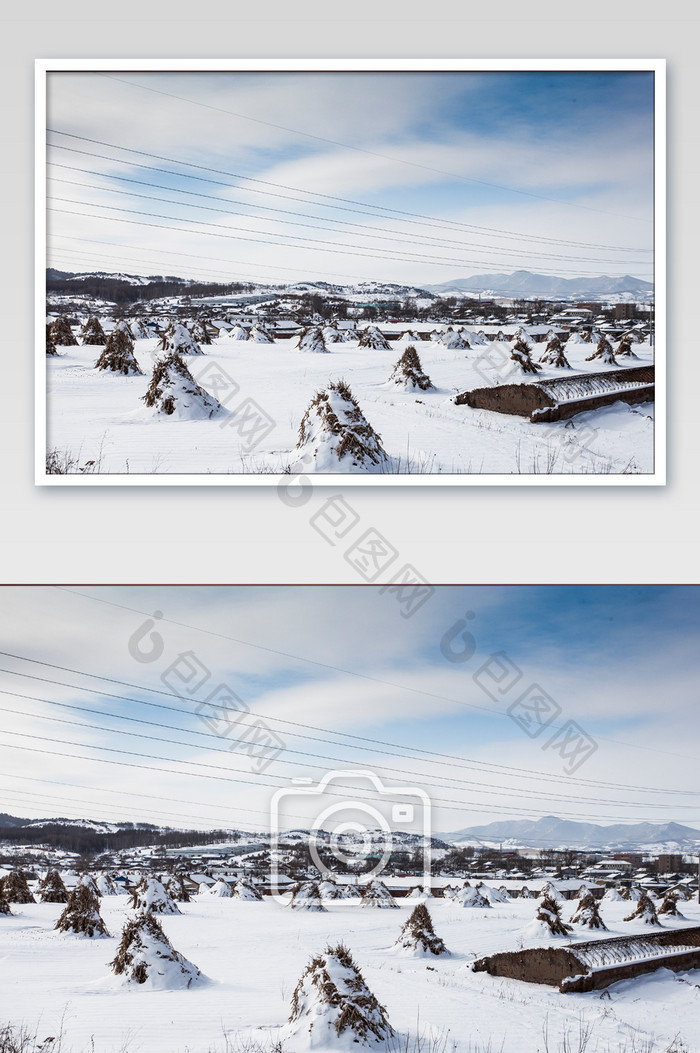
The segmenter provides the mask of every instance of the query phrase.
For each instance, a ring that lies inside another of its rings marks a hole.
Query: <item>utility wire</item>
[[[86,274],[85,261],[93,261],[96,266],[107,260],[115,267],[122,269],[124,265],[137,267],[146,266],[162,267],[162,262],[155,260],[146,260],[123,256],[119,256],[120,263],[116,263],[114,254],[110,255],[81,250],[73,246],[62,248],[53,247],[49,250],[51,261],[60,260],[66,261],[64,265],[76,266],[78,260],[80,265],[78,273]],[[207,276],[195,279],[204,283],[213,283],[225,285],[245,283],[249,281],[263,282],[260,277],[246,279],[232,278],[230,272],[226,274],[207,267],[198,266],[198,274]],[[179,277],[162,274],[143,276],[156,281]],[[226,309],[224,304],[221,309]],[[62,295],[71,295],[67,293]]]
[[[205,773],[130,762],[116,761],[109,758],[87,757],[9,743],[3,743],[4,748],[14,749],[72,759],[131,767],[159,772],[222,782],[256,786],[260,789],[279,789],[290,784],[285,777],[264,774],[252,780],[230,775],[229,769],[218,765],[161,756],[67,740],[57,740],[52,737],[0,729],[0,735],[10,736],[109,753],[121,756],[137,757],[142,760],[162,761],[168,764],[174,763],[207,769]],[[472,811],[491,813],[498,811],[510,816],[515,812],[531,815],[535,814],[542,818],[547,817],[550,812],[516,806],[506,808],[488,803],[484,805],[474,804],[467,807],[462,800],[431,798],[431,803],[446,805],[453,811],[468,813]],[[369,793],[362,788],[355,788],[352,793],[342,793],[337,789],[329,790],[324,787],[324,796],[334,797],[356,803],[358,798],[377,800],[377,793]],[[599,822],[599,816],[562,812],[560,817],[581,821],[585,819]],[[637,816],[616,816],[614,822],[639,821]],[[388,801],[399,788],[390,786],[384,799]],[[226,776],[210,774],[211,771],[227,772]],[[262,782],[261,779],[279,779],[281,782]]]
[[[85,801],[78,798],[49,796],[46,792],[42,794],[31,791],[1,788],[3,801],[12,800],[24,802],[25,798],[32,798],[56,809],[60,808],[75,812],[77,818],[85,818]],[[165,819],[170,822],[174,820],[206,825],[214,820],[176,813],[139,809],[139,814],[142,818],[135,821],[140,822],[149,821],[155,819],[161,820]],[[91,801],[90,806],[102,809],[101,815],[109,814],[110,809],[123,816],[116,807],[99,803],[95,804]],[[95,821],[106,823],[123,822],[128,820],[118,820],[101,818]],[[59,817],[44,817],[47,825],[57,821]],[[90,818],[94,820],[95,816],[91,814]],[[59,818],[67,817],[66,813]]]
[[[426,763],[431,762],[436,758],[446,765],[488,774],[506,772],[508,777],[527,779],[545,779],[560,782],[574,782],[581,785],[610,788],[635,792],[642,791],[690,796],[698,796],[698,791],[651,787],[555,775],[537,770],[517,768],[489,763],[399,744],[324,728],[248,710],[247,716],[258,717],[270,722],[322,733],[353,741],[343,742],[292,731],[285,727],[284,734],[345,748],[349,747],[393,757],[405,758],[407,751],[427,757]],[[0,652],[2,656],[62,671],[139,691],[143,691],[200,705],[202,700],[175,694],[158,688],[142,687],[124,681],[6,652]],[[188,711],[161,703],[148,702],[142,699],[109,693],[99,689],[100,696],[123,702],[134,703],[187,715]],[[85,686],[75,685],[14,670],[0,669],[13,675],[59,686],[94,694],[95,690]],[[384,681],[376,681],[382,684],[422,694],[429,693]],[[229,708],[223,704],[207,702],[209,708],[229,713]],[[230,641],[253,647],[259,646],[230,637],[224,637]],[[311,660],[288,655],[284,652],[273,652],[288,657],[297,657],[297,660],[315,663]],[[389,747],[403,752],[398,754],[388,752],[380,747]],[[365,674],[353,674],[371,681],[375,679]],[[332,666],[326,667],[342,673],[349,671]],[[447,701],[456,701],[442,696],[428,695]],[[493,710],[483,709],[493,716]],[[111,601],[100,601],[111,605]],[[195,630],[207,633],[209,630]],[[356,741],[363,745],[354,745]]]
[[[213,802],[202,803],[186,799],[159,796],[151,793],[129,791],[121,789],[113,790],[108,787],[97,787],[79,784],[60,782],[53,780],[43,779],[33,776],[24,776],[3,772],[0,778],[25,781],[33,784],[38,783],[58,787],[88,791],[92,794],[96,793],[109,794],[121,797],[135,797],[142,803],[144,799],[154,801],[161,801],[170,804],[179,804],[191,806],[200,809],[224,811],[228,813],[245,813],[265,816],[269,819],[269,810],[242,808],[238,806],[219,805]],[[223,817],[209,818],[204,818],[199,814],[197,821],[218,824],[224,823]],[[289,818],[304,819],[299,815],[294,815]],[[172,817],[175,813],[161,813]],[[92,797],[89,802],[91,808],[93,803]],[[85,803],[83,799],[82,803],[84,811]]]
[[[204,209],[231,216],[240,215],[246,219],[272,223],[277,223],[316,230],[328,230],[325,225],[302,223],[298,221],[262,216],[247,212],[243,213],[233,212],[231,206],[236,205],[245,207],[245,202],[169,186],[156,182],[132,179],[115,175],[107,175],[97,172],[48,162],[54,167],[86,174],[105,179],[114,179],[156,189],[222,203],[230,207],[222,209],[176,201],[158,196],[140,194],[134,191],[124,191],[51,175],[52,182],[93,189],[107,193]],[[435,235],[423,235],[423,240],[416,243],[413,234],[375,226],[328,218],[325,222],[339,223],[346,227],[358,228],[359,232],[344,229],[343,233],[358,237],[372,237],[378,240],[403,243],[400,239],[409,239],[414,243],[429,248],[447,246],[456,246],[486,256],[499,255],[555,260],[608,263],[617,264],[624,262],[626,266],[646,266],[643,261],[628,261],[572,255],[552,254],[527,250],[486,246],[466,243],[462,240],[440,238]],[[286,215],[294,215],[310,219],[318,218],[311,215],[259,205],[255,207]],[[429,241],[437,244],[430,246]]]
[[[344,204],[379,210],[406,218],[405,222],[435,223],[474,231],[478,230],[493,234],[506,234],[523,239],[541,240],[559,244],[575,245],[579,247],[614,249],[622,251],[635,251],[653,252],[653,249],[639,249],[634,247],[577,242],[566,239],[556,239],[497,228],[485,227],[454,220],[449,220],[381,205],[368,203],[313,191],[260,179],[239,173],[234,173],[156,154],[65,132],[58,129],[47,128],[48,132],[116,150],[214,174],[226,176],[230,179],[237,179],[304,194],[322,199],[313,203],[320,207],[339,208],[339,205],[324,205],[324,201],[335,201]],[[95,153],[88,156],[98,156],[116,163],[129,163],[122,159],[106,157]],[[72,149],[58,144],[47,144],[59,149]],[[309,204],[308,198],[296,200]],[[193,179],[198,177],[187,174],[186,178]],[[343,211],[356,211],[345,207]],[[284,195],[272,194],[271,196],[281,197]],[[216,182],[207,178],[206,182]],[[363,213],[370,216],[376,213]],[[252,191],[258,193],[263,191]]]
[[[449,264],[473,267],[482,265],[480,261],[463,260],[433,256],[421,253],[409,253],[395,250],[389,255],[378,255],[379,249],[372,251],[361,251],[347,243],[278,233],[268,235],[250,228],[212,223],[202,220],[198,222],[218,228],[212,232],[193,227],[190,220],[174,216],[98,204],[80,199],[56,197],[51,197],[47,200],[67,204],[73,204],[132,215],[171,220],[187,226],[172,227],[167,224],[156,224],[122,219],[118,217],[92,215],[49,206],[50,210],[59,213],[76,215],[93,220],[97,218],[109,221],[162,229],[174,229],[182,233],[210,236],[253,242],[257,244],[299,248],[310,251],[357,256],[370,259],[444,266]],[[592,271],[572,270],[549,268],[557,275],[574,274],[578,276],[584,274],[600,276],[601,268]],[[221,232],[239,230],[258,236],[250,237]],[[223,210],[207,209],[214,212]]]
[[[442,782],[425,782],[422,774],[413,770],[373,764],[373,769],[394,776],[421,778],[421,789],[458,790],[464,786],[470,794],[478,793],[501,797],[511,797],[521,794],[522,789],[492,782],[486,786],[481,782],[448,776],[437,776]],[[227,749],[166,738],[161,735],[157,737],[124,731],[88,721],[72,721],[39,713],[28,713],[24,711],[0,706],[0,712],[21,716],[29,716],[67,725],[105,731],[212,752],[230,755],[235,745],[247,746],[247,736],[240,738],[224,736],[228,745]],[[1,694],[49,705],[83,714],[95,715],[105,720],[117,720],[202,738],[211,739],[211,732],[180,728],[175,725],[112,713],[16,692],[0,689]],[[667,805],[642,802],[583,797],[528,789],[529,798],[543,798],[547,801],[575,801],[579,803],[667,809]],[[294,754],[296,759],[288,760],[281,756],[276,759],[276,764],[290,765],[303,763],[305,767],[327,772],[328,765],[299,762],[296,757],[330,761],[335,764],[347,764],[349,759],[285,747],[284,754]],[[256,727],[241,720],[235,720],[236,725],[245,728]],[[695,810],[697,805],[675,805],[677,809]],[[689,795],[698,796],[697,792],[689,791]],[[638,792],[636,788],[627,792]]]
[[[120,78],[108,73],[101,73],[105,78],[176,100],[218,112],[241,119],[285,131],[321,142],[364,154],[381,158],[460,181],[489,187],[554,203],[560,205],[624,218],[636,221],[642,221],[641,217],[634,217],[569,201],[564,201],[541,194],[460,174],[448,172],[410,160],[395,157],[376,151],[288,127],[216,106],[194,100]]]
[[[95,244],[115,248],[114,243],[94,240],[87,241],[81,236],[54,233],[48,232],[48,237],[59,238],[74,241],[89,245]],[[120,243],[116,248],[142,252],[147,251],[154,252],[172,259],[172,254],[167,250],[160,250],[150,244],[147,249],[142,246],[125,245]],[[182,252],[178,250],[178,258],[197,259],[203,259],[223,263],[220,257],[212,257]],[[348,278],[358,281],[365,281],[367,276],[354,275],[345,273],[331,272],[337,277]],[[252,266],[257,268],[256,264],[245,263],[239,260],[225,260],[233,265],[249,268]],[[286,273],[294,268],[277,267],[271,264],[267,264],[265,269],[274,270],[281,270]],[[297,274],[307,274],[306,270],[298,269]],[[253,279],[237,279],[237,281],[244,283]],[[293,282],[300,282],[299,278],[287,280]],[[282,278],[278,278],[277,282],[282,282]]]
[[[231,808],[213,803],[208,803],[204,805],[200,803],[168,797],[162,797],[148,793],[137,793],[124,790],[112,790],[106,787],[92,787],[84,784],[60,783],[54,780],[40,779],[34,777],[3,773],[0,777],[7,779],[20,780],[73,789],[88,790],[94,793],[102,793],[116,795],[122,797],[137,797],[141,802],[145,797],[149,800],[165,801],[169,803],[185,804],[204,808],[263,815],[269,818],[269,810],[242,809],[238,807]],[[522,840],[528,844],[533,843],[551,844],[551,837],[537,836],[528,833]],[[307,824],[310,817],[285,813],[285,818],[301,820]],[[209,822],[214,823],[216,829],[223,829],[217,825],[223,823],[221,817],[209,820],[201,819],[201,822]],[[483,834],[474,836],[493,841],[502,839],[493,834],[489,837]],[[246,834],[265,834],[259,830],[245,830]],[[84,817],[84,807],[79,817]],[[235,831],[241,833],[240,829],[234,827]],[[116,820],[101,820],[107,822]],[[186,817],[191,821],[193,817]]]
[[[467,708],[477,709],[492,713],[492,709],[465,702],[460,700],[385,680],[352,670],[335,666],[302,656],[295,655],[262,644],[258,644],[170,618],[162,618],[163,622],[216,638],[236,643],[253,649],[302,662],[306,664],[335,671],[359,679],[371,681],[426,697],[431,697]],[[50,588],[61,591],[108,606],[138,614],[150,620],[151,613],[90,594],[83,593],[69,587],[56,585]],[[697,763],[697,757],[659,749],[599,735],[600,741],[607,741],[630,748],[676,757]],[[533,771],[530,769],[510,769],[506,766],[489,764],[488,766],[507,770]],[[575,782],[588,783],[591,781],[576,778]],[[396,748],[414,750],[414,747],[400,746]],[[549,773],[536,772],[548,778]],[[606,785],[618,786],[621,784],[607,783]],[[329,729],[317,728],[314,730],[327,731]],[[571,782],[574,777],[567,777],[567,781]],[[462,761],[458,756],[451,759]],[[381,745],[391,745],[389,742]]]

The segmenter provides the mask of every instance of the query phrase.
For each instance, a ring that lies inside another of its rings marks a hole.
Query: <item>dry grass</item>
[[[600,915],[597,902],[592,893],[589,892],[580,898],[577,909],[571,920],[573,924],[582,924],[589,928],[594,928],[606,930],[607,928]]]
[[[447,949],[443,940],[435,934],[431,916],[425,904],[420,903],[415,908],[403,926],[399,939],[398,944],[428,951],[436,956],[447,954]]]
[[[104,350],[95,363],[95,368],[102,370],[120,373],[125,376],[134,375],[143,375],[134,356],[134,343],[123,329],[115,329],[106,340]]]
[[[43,903],[67,903],[68,899],[68,894],[65,886],[58,871],[54,869],[50,869],[40,884],[38,890],[39,901]]]
[[[515,342],[512,349],[510,357],[518,364],[523,373],[535,374],[541,371],[541,367],[532,361],[531,355],[529,346],[519,337]]]
[[[79,885],[69,894],[66,907],[57,922],[55,927],[57,931],[69,932],[90,937],[99,936],[110,936],[99,913],[99,902],[93,891],[85,885]]]
[[[570,369],[571,367],[564,353],[564,349],[559,336],[554,336],[548,342],[543,353],[539,358],[539,362],[552,365],[557,368],[561,368]]]
[[[565,936],[573,932],[572,928],[561,919],[560,908],[559,904],[549,896],[545,895],[539,905],[536,917],[538,921],[541,921],[547,924],[552,934]]]
[[[306,968],[294,992],[289,1022],[297,1020],[302,1015],[305,980],[310,976],[312,984],[319,993],[324,1004],[340,1011],[333,1025],[338,1036],[347,1031],[354,1036],[354,1041],[381,1040],[393,1034],[384,1009],[366,986],[365,982],[348,949],[342,943],[332,947],[327,947],[324,954],[313,959]],[[330,955],[335,958],[342,967],[353,972],[354,976],[344,981],[350,992],[342,995],[327,971],[327,959]]]
[[[28,904],[32,904],[36,902],[34,897],[29,888],[26,877],[22,871],[18,870],[14,870],[2,880],[1,891],[3,898],[9,903]]]
[[[51,324],[51,336],[54,344],[62,346],[77,346],[78,342],[73,333],[69,321],[64,317],[60,317]]]
[[[336,451],[339,461],[346,455],[360,463],[366,460],[378,465],[382,453],[381,438],[366,420],[346,381],[341,379],[330,383],[326,389],[317,393],[312,400],[300,424],[298,439],[299,445],[303,444],[309,437],[307,430],[312,410],[316,409],[325,430],[340,438]],[[328,397],[328,392],[335,392],[341,396],[345,403],[345,413],[347,421],[341,422],[331,407]]]
[[[416,349],[413,345],[409,345],[397,362],[389,379],[399,384],[407,386],[411,384],[422,390],[430,390],[433,386],[430,379],[424,372]]]
[[[170,381],[170,373],[177,373],[191,388],[186,389],[193,394],[202,394],[201,390],[196,383],[184,361],[176,352],[172,352],[166,357],[157,361],[154,367],[150,383],[143,400],[148,408],[159,407],[166,415],[170,415],[174,412],[175,406],[172,396],[164,397],[165,388]]]
[[[107,338],[99,320],[96,316],[90,316],[83,327],[81,333],[81,337],[83,345],[91,345],[100,346],[106,344]]]
[[[101,470],[105,438],[103,434],[98,453],[95,457],[83,460],[81,451],[76,455],[72,451],[55,447],[46,453],[45,475],[92,474],[98,474]]]
[[[614,355],[612,345],[603,334],[600,338],[595,351],[591,355],[586,358],[586,362],[598,359],[605,363],[609,364],[618,365]]]

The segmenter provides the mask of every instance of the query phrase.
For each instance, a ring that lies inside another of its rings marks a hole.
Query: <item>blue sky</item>
[[[653,74],[641,72],[534,72],[172,73],[84,72],[48,74],[48,125],[62,134],[49,134],[50,197],[57,198],[49,215],[50,264],[65,268],[187,273],[204,278],[387,280],[432,284],[477,273],[526,269],[565,276],[627,273],[651,278],[653,155]],[[146,188],[128,180],[158,184]]]
[[[372,766],[386,782],[411,779],[435,798],[437,828],[445,831],[509,816],[535,818],[550,813],[597,821],[674,820],[700,826],[696,781],[698,742],[696,705],[699,664],[696,646],[700,598],[697,587],[441,587],[411,619],[402,618],[397,598],[376,588],[330,587],[191,588],[129,587],[61,589],[4,587],[1,619],[5,650],[49,666],[2,658],[0,809],[22,815],[79,814],[100,818],[168,816],[169,825],[218,825],[264,826],[272,792],[300,776],[317,780],[327,769]],[[560,707],[551,729],[573,720],[598,746],[584,764],[571,773],[545,733],[531,738],[506,712],[535,683]],[[205,724],[197,708],[219,684],[225,684],[252,713],[283,740],[266,770],[258,772],[251,757],[230,746],[241,727]],[[475,612],[465,631],[474,633],[473,653],[465,663],[447,660],[454,648],[443,637],[468,611]],[[501,696],[482,669],[496,653],[521,674],[515,689]],[[158,654],[151,660],[134,658],[134,650],[149,655],[151,631],[157,632]],[[198,676],[183,687],[181,655]],[[91,673],[124,683],[101,682],[84,675]],[[16,671],[43,677],[44,681],[15,676]],[[110,758],[139,768],[105,764]],[[611,791],[610,781],[630,788]],[[68,675],[50,665],[78,670]]]

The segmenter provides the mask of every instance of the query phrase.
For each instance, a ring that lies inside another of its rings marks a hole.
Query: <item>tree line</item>
[[[140,847],[151,846],[155,848],[174,848],[186,845],[205,845],[224,840],[237,840],[241,835],[223,830],[211,831],[161,829],[149,824],[127,824],[112,832],[104,832],[83,827],[48,822],[39,826],[21,827],[13,825],[0,825],[0,843],[39,845],[83,855],[122,851]]]
[[[64,272],[48,270],[46,280],[47,294],[72,295],[84,295],[122,305],[135,303],[141,301],[186,294],[192,297],[221,296],[252,291],[256,287],[248,283],[237,282],[225,283],[185,282],[179,278],[149,276],[144,284],[137,284],[111,276],[88,275],[76,277]]]

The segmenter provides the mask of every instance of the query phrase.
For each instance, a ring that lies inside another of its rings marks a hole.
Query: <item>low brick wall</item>
[[[602,939],[553,947],[534,948],[513,952],[500,952],[475,961],[472,966],[474,971],[485,971],[491,975],[560,987],[561,992],[578,992],[604,988],[619,980],[628,979],[663,968],[679,971],[700,968],[700,926],[689,926],[684,929],[653,930],[648,933]]]
[[[655,388],[653,384],[647,386],[615,391],[588,397],[572,402],[558,403],[551,407],[547,407],[531,416],[531,420],[536,423],[544,423],[571,418],[577,414],[621,401],[631,405],[654,401],[655,397]]]
[[[535,384],[507,384],[475,389],[458,394],[453,400],[456,405],[467,405],[473,408],[486,409],[506,414],[531,417],[533,413],[542,409],[555,406],[555,400]]]
[[[496,385],[460,393],[454,399],[455,404],[490,410],[502,413],[527,417],[534,422],[547,422],[569,418],[579,413],[618,401],[634,404],[654,399],[655,365],[644,365],[601,372],[570,374],[564,376],[533,381],[529,383]]]
[[[537,948],[513,952],[498,953],[478,960],[471,965],[474,971],[485,971],[494,976],[505,977],[535,983],[559,986],[565,978],[578,976],[582,970],[582,964],[567,947]]]
[[[630,979],[655,971],[660,968],[665,968],[675,972],[700,968],[700,949],[674,954],[670,952],[660,958],[633,961],[619,965],[600,968],[588,974],[564,979],[559,986],[562,993],[571,993],[602,989],[620,980]]]

